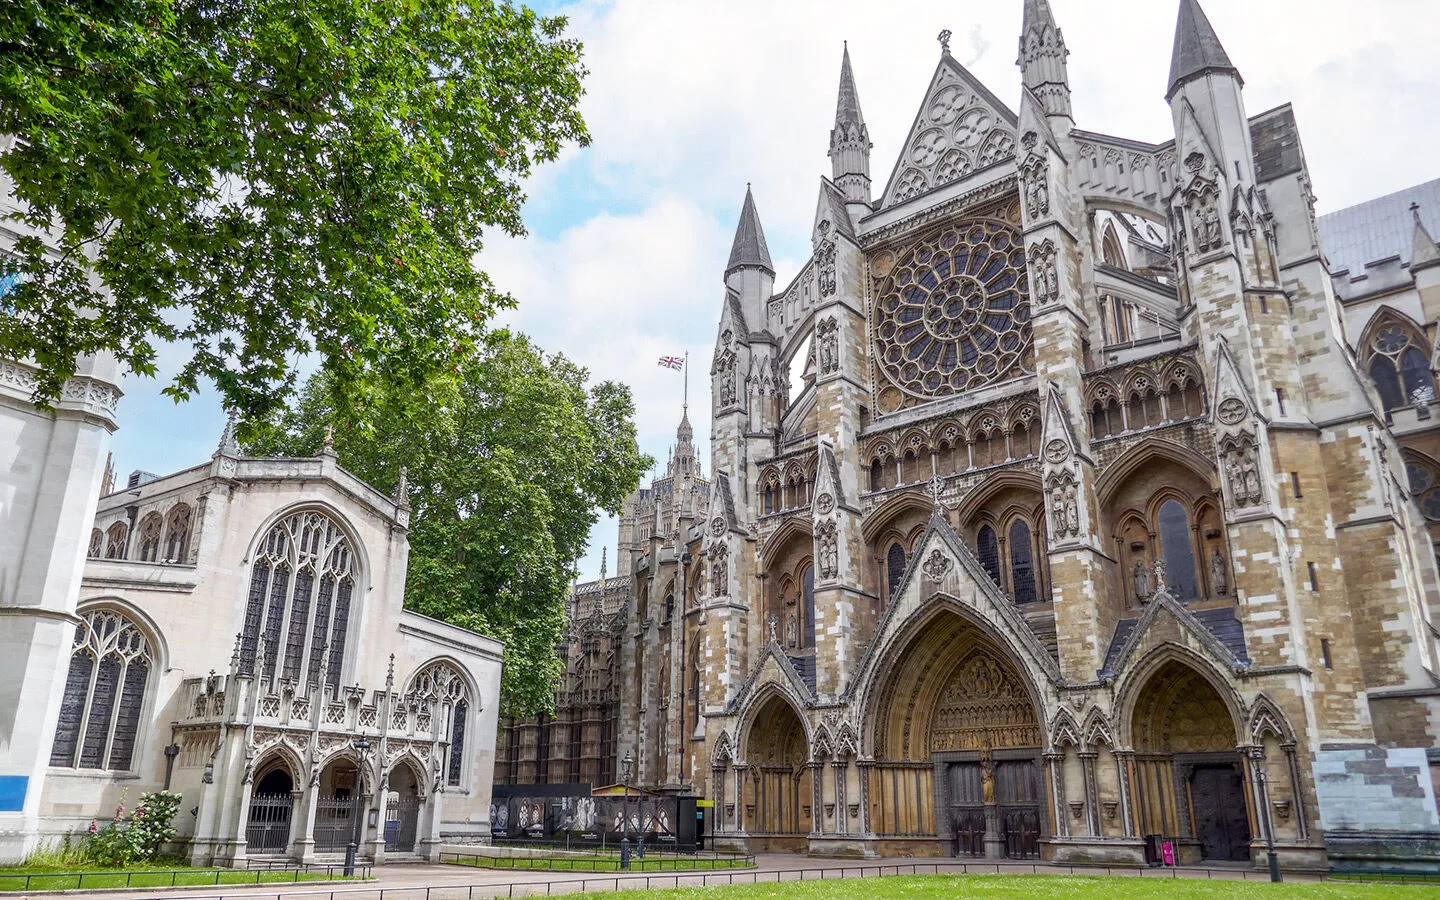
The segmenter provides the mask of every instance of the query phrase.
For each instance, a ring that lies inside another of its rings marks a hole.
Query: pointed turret
[[[848,42],[843,51],[835,120],[830,136],[829,156],[832,162],[832,179],[844,194],[847,203],[862,203],[868,205],[871,198],[871,183],[869,165],[869,153],[872,146],[861,110],[848,52]]]
[[[1243,85],[1243,79],[1229,58],[1197,0],[1181,0],[1177,22],[1167,98],[1175,93],[1177,85],[1198,75],[1210,72],[1223,72],[1231,74]]]
[[[774,270],[749,184],[744,200],[726,271],[727,278],[735,270],[747,267],[755,267],[765,270],[773,276]]]
[[[1412,203],[1410,207],[1414,222],[1412,251],[1410,265],[1412,273],[1420,269],[1430,267],[1440,263],[1440,248],[1425,226],[1421,218],[1420,207],[1418,203]]]
[[[1072,120],[1068,74],[1066,62],[1068,52],[1047,0],[1025,0],[1017,65],[1022,69],[1023,83],[1040,101],[1046,116]]]

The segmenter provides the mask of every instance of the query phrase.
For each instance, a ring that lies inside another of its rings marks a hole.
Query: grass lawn
[[[258,870],[199,868],[176,866],[151,865],[125,869],[86,867],[38,866],[0,867],[0,893],[109,888],[189,886],[287,883],[329,880],[324,872],[303,872],[296,870]]]
[[[567,854],[553,856],[496,857],[461,857],[457,859],[442,859],[443,863],[491,869],[545,870],[564,872],[620,872],[619,854]],[[645,872],[706,871],[748,867],[754,864],[744,857],[734,858],[693,857],[682,854],[651,855],[643,859],[632,856],[630,872],[637,873]]]
[[[724,887],[638,890],[607,894],[606,900],[749,900],[969,900],[1150,900],[1251,900],[1433,900],[1440,897],[1440,885],[1401,886],[1392,884],[1286,883],[1275,885],[1266,882],[1055,875],[940,875],[936,876],[890,876],[865,879],[770,883]]]

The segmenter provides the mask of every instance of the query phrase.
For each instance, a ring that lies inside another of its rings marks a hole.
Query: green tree
[[[170,342],[189,354],[165,392],[181,400],[212,378],[228,404],[261,419],[293,396],[299,357],[316,352],[333,386],[342,393],[407,376],[419,382],[474,339],[495,310],[510,303],[472,263],[488,227],[521,234],[522,182],[535,163],[553,159],[565,144],[589,142],[578,108],[583,74],[579,43],[563,36],[564,22],[500,0],[290,0],[8,0],[0,20],[0,134],[23,137],[0,156],[29,226],[57,226],[58,253],[31,237],[20,240],[14,258],[0,258],[0,278],[20,277],[0,313],[0,351],[41,364],[40,400],[55,400],[78,355],[113,352],[131,372],[155,375],[157,349]]]
[[[384,383],[365,400],[370,409],[357,418],[335,406],[327,373],[310,378],[291,407],[258,431],[246,451],[259,455],[313,455],[322,447],[326,425],[331,426],[341,465],[387,492],[396,487],[402,466],[407,469],[412,507],[411,548],[405,605],[418,612],[497,637],[507,642],[501,704],[505,714],[524,715],[550,707],[560,662],[553,649],[563,630],[565,599],[599,509],[615,514],[653,461],[638,451],[629,387],[608,380],[587,388],[588,372],[560,354],[545,354],[523,335],[498,330],[485,336],[448,371],[415,386],[407,379]]]

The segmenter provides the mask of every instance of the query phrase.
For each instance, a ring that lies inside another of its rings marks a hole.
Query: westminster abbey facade
[[[710,480],[679,448],[665,480],[633,497],[622,523],[616,577],[576,588],[561,719],[501,724],[499,780],[611,781],[619,758],[634,753],[638,785],[710,797],[719,844],[822,855],[1011,857],[1141,866],[1167,842],[1181,862],[1265,860],[1270,840],[1284,869],[1317,869],[1364,860],[1435,864],[1440,848],[1435,796],[1440,710],[1435,539],[1440,536],[1440,410],[1435,389],[1440,253],[1425,223],[1440,225],[1440,182],[1318,219],[1296,119],[1289,106],[1248,114],[1240,75],[1195,0],[1182,0],[1166,92],[1175,134],[1157,143],[1084,131],[1072,118],[1065,41],[1046,0],[1025,0],[1017,114],[942,48],[899,158],[883,183],[871,179],[870,140],[848,51],[842,62],[828,178],[819,178],[809,261],[778,283],[753,198],[747,194],[725,275],[713,363]]]

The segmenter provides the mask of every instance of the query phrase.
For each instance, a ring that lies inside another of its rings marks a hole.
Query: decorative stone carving
[[[1050,210],[1047,161],[1043,155],[1033,155],[1026,163],[1022,173],[1027,215],[1031,220],[1040,218],[1048,214]]]
[[[728,547],[723,543],[717,543],[710,550],[712,592],[716,596],[721,596],[728,593]]]
[[[1133,586],[1137,599],[1143,602],[1150,598],[1152,590],[1151,572],[1142,560],[1137,560],[1132,574]]]
[[[1052,464],[1060,464],[1070,457],[1070,449],[1068,445],[1064,440],[1056,439],[1049,442],[1045,449],[1045,457],[1047,461]]]
[[[778,631],[780,617],[777,613],[772,613],[767,616],[767,621],[770,641],[774,642],[778,642],[779,638]]]
[[[932,499],[933,505],[937,508],[943,508],[942,498],[945,487],[945,478],[937,472],[933,475],[928,484],[928,492]]]
[[[1047,239],[1035,247],[1032,253],[1031,278],[1031,290],[1033,295],[1042,302],[1052,302],[1059,298],[1059,286],[1055,244]]]
[[[1072,474],[1068,471],[1064,471],[1048,479],[1048,489],[1050,497],[1051,531],[1056,538],[1061,539],[1078,537],[1083,530],[1078,501],[1078,486]]]
[[[1225,595],[1228,590],[1228,573],[1225,560],[1218,547],[1212,549],[1209,565],[1211,576],[1212,589],[1216,594]]]
[[[821,298],[832,296],[836,290],[836,247],[833,242],[826,240],[821,242],[816,252],[816,259],[818,267],[817,282],[818,291]]]
[[[719,402],[722,407],[734,405],[736,396],[735,371],[736,357],[731,353],[723,352],[717,360],[719,380]]]
[[[928,579],[939,582],[949,570],[953,564],[952,560],[937,548],[932,551],[930,555],[922,565],[922,572]]]
[[[830,493],[826,492],[819,495],[815,502],[815,512],[819,515],[827,515],[835,509],[835,499]]]
[[[1263,499],[1262,484],[1253,441],[1248,435],[1243,435],[1241,440],[1235,442],[1225,457],[1227,479],[1230,486],[1233,500],[1237,507],[1247,507],[1259,505]]]
[[[1168,594],[1168,585],[1166,579],[1166,568],[1163,558],[1157,557],[1154,561],[1153,566],[1155,586],[1155,592],[1157,595],[1163,593]]]
[[[838,537],[836,524],[832,521],[825,521],[820,524],[817,530],[819,571],[822,580],[834,580],[838,575]]]
[[[1220,422],[1227,425],[1237,424],[1245,418],[1247,410],[1244,404],[1240,399],[1232,397],[1222,401],[1217,408],[1216,415]]]
[[[1194,195],[1190,202],[1190,209],[1193,235],[1197,251],[1202,254],[1221,249],[1224,243],[1221,219],[1218,207],[1218,193],[1212,185]]]
[[[784,646],[793,649],[798,647],[798,627],[797,616],[793,611],[787,615],[784,634],[785,640]]]
[[[816,335],[818,347],[818,360],[820,372],[826,375],[835,373],[839,369],[838,322],[835,317],[828,317],[820,322],[816,328]]]
[[[716,537],[723,535],[726,529],[726,524],[724,518],[716,516],[711,523],[711,533]]]

